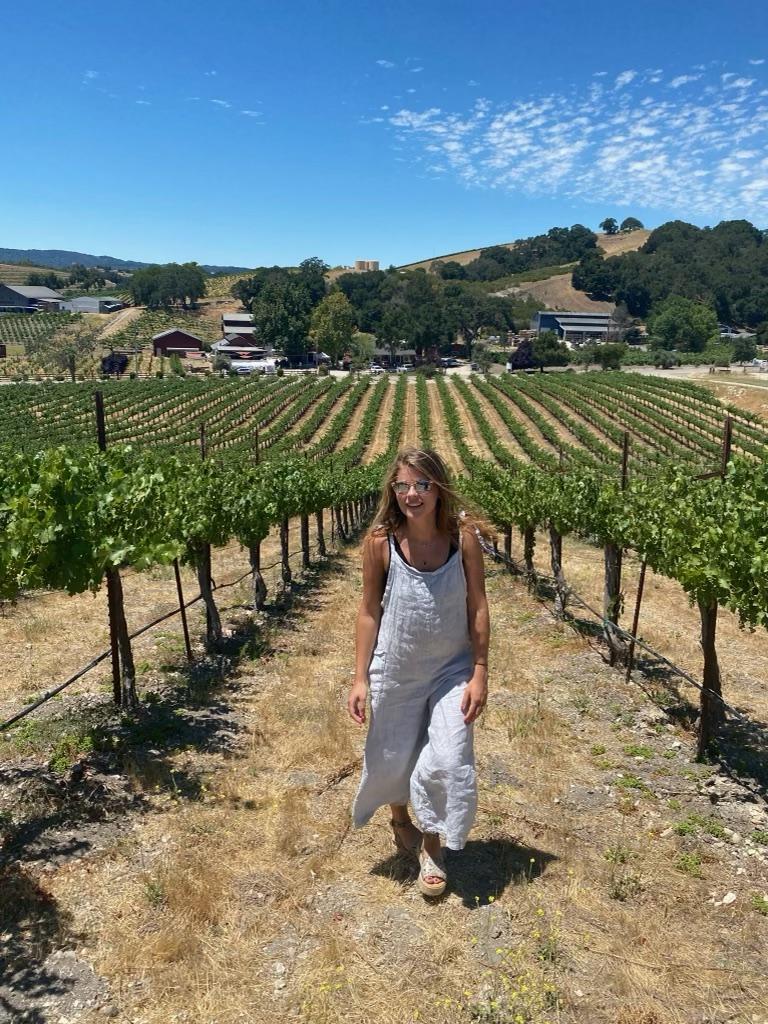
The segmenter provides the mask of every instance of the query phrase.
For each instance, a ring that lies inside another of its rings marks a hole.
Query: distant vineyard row
[[[712,464],[719,456],[725,408],[706,390],[686,382],[629,374],[569,373],[518,377],[452,377],[407,387],[422,441],[433,439],[438,424],[430,422],[430,409],[441,409],[440,433],[451,430],[462,465],[481,455],[506,468],[532,463],[545,469],[566,462],[600,470],[618,467],[625,431],[630,437],[630,463],[645,469],[669,462],[693,466]],[[94,442],[93,393],[97,387],[104,392],[109,441],[178,446],[196,445],[203,422],[211,449],[252,445],[257,434],[262,445],[279,443],[279,449],[309,450],[323,441],[353,408],[360,414],[373,402],[378,408],[394,382],[385,377],[374,385],[369,377],[336,379],[308,376],[275,379],[181,379],[16,385],[0,392],[0,443],[4,448],[31,450],[58,444],[86,444]],[[768,426],[744,411],[730,410],[733,421],[733,451],[752,460],[763,460],[768,452]],[[458,421],[467,435],[455,432]]]

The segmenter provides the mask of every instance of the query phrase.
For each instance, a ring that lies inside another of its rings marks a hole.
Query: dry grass
[[[118,992],[122,1019],[153,1024],[177,1021],[226,1023],[300,1020],[309,1024],[439,1022],[634,1024],[698,1024],[704,1018],[746,1020],[766,1004],[768,990],[761,963],[768,922],[739,903],[718,910],[708,902],[708,891],[740,885],[724,863],[702,846],[702,879],[680,872],[674,863],[689,840],[661,835],[669,814],[647,791],[601,797],[612,777],[591,752],[598,742],[626,771],[625,734],[611,729],[600,711],[613,701],[628,710],[643,705],[642,693],[603,665],[584,640],[552,617],[503,571],[488,573],[493,622],[491,702],[477,732],[481,808],[468,849],[451,862],[452,892],[434,905],[417,896],[409,867],[393,856],[385,809],[363,831],[349,832],[348,809],[356,786],[363,735],[345,716],[343,706],[352,654],[352,612],[359,595],[358,551],[342,554],[343,573],[333,572],[274,635],[274,654],[243,667],[238,682],[239,714],[251,729],[235,758],[181,751],[174,755],[181,771],[193,756],[208,786],[198,801],[178,800],[166,813],[144,816],[126,842],[52,876],[53,894],[88,935],[88,956]],[[648,626],[673,623],[686,612],[664,582],[653,581]],[[568,543],[565,572],[588,588],[598,551]],[[574,803],[573,786],[598,795],[592,804]],[[725,624],[724,663],[735,652]]]
[[[103,588],[95,594],[88,593],[71,597],[62,592],[35,592],[22,596],[16,604],[0,604],[0,717],[4,717],[38,694],[61,682],[109,645],[106,593]],[[158,566],[144,573],[123,572],[123,586],[129,629],[135,629],[178,606],[173,570],[168,566]],[[143,672],[169,656],[174,657],[182,648],[181,622],[177,615],[136,641],[134,651],[140,684]],[[213,552],[213,578],[220,584],[237,578],[248,569],[248,555],[236,542]],[[76,683],[70,692],[96,693],[111,686],[111,670],[107,661]],[[280,560],[279,538],[274,530],[262,545],[262,564],[266,567]],[[238,588],[222,591],[216,602],[226,607],[248,600],[247,583]],[[195,570],[182,568],[182,581],[186,600],[198,593]],[[199,603],[189,611],[191,633],[198,638],[204,631],[203,613]],[[279,566],[264,571],[265,581],[272,592],[281,585]],[[298,520],[293,520],[290,531],[290,549],[293,555],[300,550]],[[310,544],[316,543],[315,520],[310,518]],[[330,539],[330,519],[325,515],[326,538]],[[297,568],[300,560],[292,556],[292,568]]]
[[[594,312],[609,313],[613,311],[615,305],[611,302],[600,301],[590,299],[585,293],[577,290],[573,286],[571,280],[572,275],[569,273],[561,274],[540,281],[520,284],[514,288],[514,293],[528,295],[540,302],[542,308],[565,310],[581,312]]]
[[[647,240],[651,232],[647,229],[638,229],[634,231],[612,235],[602,234],[598,236],[597,246],[608,256],[617,255],[639,249]]]

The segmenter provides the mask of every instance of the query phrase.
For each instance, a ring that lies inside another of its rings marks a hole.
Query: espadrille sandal
[[[428,854],[422,844],[418,854],[420,866],[418,881],[418,888],[422,895],[433,897],[442,895],[446,889],[447,877],[442,857],[438,863]]]
[[[396,849],[401,855],[418,858],[422,838],[420,832],[416,839],[410,843],[406,842],[399,830],[409,825],[413,825],[413,822],[408,819],[401,821],[392,818],[390,822],[393,832],[393,840]]]

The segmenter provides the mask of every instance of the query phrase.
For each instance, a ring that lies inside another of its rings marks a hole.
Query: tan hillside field
[[[494,293],[499,296],[528,295],[537,299],[542,308],[580,312],[591,312],[612,313],[615,307],[614,303],[605,301],[592,300],[583,292],[576,290],[572,284],[571,273],[569,272],[538,281],[519,285]]]
[[[23,285],[30,273],[55,273],[58,277],[61,284],[66,282],[68,274],[56,269],[36,266],[0,263],[0,282],[13,285]]]
[[[598,234],[597,245],[608,255],[614,255],[638,249],[646,242],[651,230],[645,229],[639,229],[628,233],[614,235]],[[404,265],[397,269],[409,270],[422,268],[428,270],[434,261],[452,261],[464,265],[478,258],[482,250],[478,248],[438,256]],[[506,248],[513,249],[517,242],[498,243]]]

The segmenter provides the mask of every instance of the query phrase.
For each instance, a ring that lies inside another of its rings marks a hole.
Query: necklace
[[[429,564],[429,560],[426,556],[434,549],[435,539],[423,541],[408,539],[409,549],[415,562],[417,556],[423,568],[427,568]],[[424,552],[415,557],[414,547],[423,549]]]

